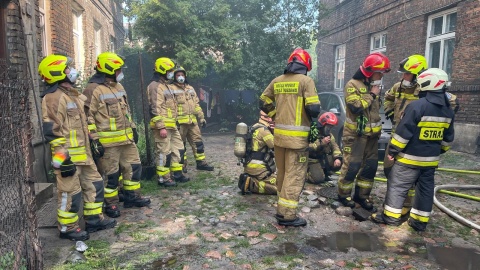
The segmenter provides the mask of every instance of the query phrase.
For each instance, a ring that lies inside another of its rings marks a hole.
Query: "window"
[[[101,26],[98,22],[94,21],[94,41],[95,53],[95,57],[96,57],[101,53],[102,53],[101,30]]]
[[[72,11],[73,21],[73,35],[74,43],[75,63],[75,67],[81,72],[83,71],[84,65],[84,58],[85,60],[84,53],[83,31],[82,22],[82,13],[83,12],[74,10]]]
[[[46,56],[49,54],[48,50],[47,35],[47,22],[45,10],[46,10],[45,5],[45,0],[39,0],[39,17],[41,41],[42,49],[42,56]]]
[[[342,45],[336,46],[335,53],[335,72],[334,76],[335,78],[335,82],[334,89],[337,90],[341,91],[342,88],[343,90],[344,84],[345,62],[345,57],[346,45],[344,44]]]
[[[385,32],[380,32],[382,33],[377,33],[371,36],[371,40],[370,51],[371,53],[376,52],[385,53],[386,51],[387,33]]]
[[[116,41],[115,37],[111,36],[110,37],[110,46],[109,51],[114,52],[115,52],[115,45]]]
[[[426,45],[426,54],[429,66],[433,68],[439,68],[445,70],[450,77],[452,72],[453,55],[455,44],[455,35],[457,15],[456,9],[451,9],[440,13],[433,15],[428,18],[427,38]]]

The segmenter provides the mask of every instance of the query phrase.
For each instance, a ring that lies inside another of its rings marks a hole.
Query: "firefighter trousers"
[[[343,198],[347,198],[351,196],[352,190],[356,178],[354,199],[368,199],[372,189],[378,165],[378,143],[379,135],[375,136],[363,136],[344,136],[342,139],[344,147],[344,162],[340,171],[340,176],[338,180],[338,195]]]
[[[426,228],[433,206],[434,184],[434,178],[435,168],[411,168],[396,162],[395,163],[392,168],[390,179],[387,182],[387,192],[384,205],[384,218],[387,223],[398,223],[401,217],[403,211],[402,207],[410,189],[415,185],[415,196],[412,208],[410,212],[410,218],[416,226],[424,230]]]
[[[332,162],[329,167],[332,169],[328,170],[324,169],[322,165],[318,159],[309,159],[308,165],[307,174],[306,178],[307,182],[314,184],[321,184],[321,183],[326,181],[326,174],[328,176],[337,171],[340,170],[340,167],[334,167]]]
[[[105,152],[103,157],[99,159],[98,165],[100,173],[104,176],[105,182],[105,203],[107,206],[112,205],[117,205],[119,201],[118,193],[120,170],[120,159],[122,163],[123,188],[125,193],[130,195],[124,199],[133,198],[140,195],[140,181],[142,169],[137,146],[133,143],[123,145],[110,147],[105,147]]]
[[[277,214],[287,220],[292,220],[296,218],[296,210],[298,206],[299,197],[302,191],[304,185],[308,164],[308,153],[307,149],[292,149],[275,146],[274,151],[275,161],[277,168],[277,181],[278,199]]]
[[[170,173],[173,172],[182,170],[181,159],[184,153],[184,145],[178,129],[167,129],[167,137],[165,138],[160,137],[160,130],[153,130],[154,137],[155,141],[155,154],[156,172],[159,177],[170,178]]]
[[[257,163],[251,162],[246,166],[244,171],[249,175],[250,179],[249,184],[249,188],[250,192],[259,194],[272,195],[277,195],[277,188],[276,183],[277,175],[268,170],[265,164],[261,164],[264,162],[258,161]]]
[[[62,177],[59,170],[55,170],[57,189],[57,213],[58,227],[61,232],[73,231],[79,227],[78,222],[78,214],[83,198],[83,214],[86,221],[91,216],[99,216],[103,219],[102,209],[104,197],[104,184],[101,176],[98,172],[95,163],[91,165],[76,165],[76,172],[73,176],[67,177]]]
[[[201,132],[197,123],[192,123],[190,124],[180,124],[179,133],[180,131],[181,138],[184,144],[186,144],[187,140],[191,147],[196,161],[200,161],[205,160],[205,149],[201,134]],[[183,164],[183,159],[182,162]]]
[[[406,198],[405,199],[402,209],[402,216],[407,215],[412,207],[413,199],[414,201],[415,191],[415,183],[409,190]],[[384,161],[383,167],[384,165],[384,173],[388,181],[390,178],[390,174],[395,161],[388,158],[388,151],[390,147],[390,143],[387,144]]]

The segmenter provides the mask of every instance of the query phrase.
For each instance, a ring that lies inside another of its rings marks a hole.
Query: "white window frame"
[[[439,68],[444,70],[444,47],[445,41],[450,39],[455,38],[455,31],[453,32],[445,33],[446,29],[446,17],[451,14],[457,13],[457,8],[451,8],[453,9],[446,10],[442,12],[431,15],[428,18],[427,35],[425,51],[425,55],[427,59],[428,66],[430,67],[431,63],[430,50],[430,44],[440,41],[440,49]],[[432,30],[432,24],[433,20],[440,17],[443,17],[442,30],[442,34],[430,37],[430,34]],[[457,18],[458,20],[458,13]]]
[[[48,0],[44,0],[42,6],[39,2],[39,14],[41,37],[42,49],[42,53],[43,57],[47,56],[49,53],[47,39],[47,27],[45,7],[46,3],[44,3]]]
[[[335,47],[335,54],[334,81],[334,90],[337,91],[343,91],[344,86],[345,72],[345,60],[346,48],[346,44],[342,44]],[[343,78],[339,79],[338,76],[338,72],[339,72],[338,68],[340,63],[343,63]],[[342,48],[343,50],[343,59],[339,54],[339,53]],[[339,81],[338,83],[337,85],[337,81]]]
[[[77,38],[77,43],[74,49],[75,57],[75,66],[80,72],[81,75],[82,73],[84,68],[85,62],[84,64],[85,54],[84,46],[83,31],[83,13],[84,12],[73,9],[72,11],[73,17],[74,15],[74,20],[76,20],[77,29],[76,30],[73,26],[72,28],[73,30],[73,34],[74,38]]]
[[[370,53],[378,52],[383,53],[385,53],[387,48],[387,37],[388,39],[387,32],[385,31],[381,32],[379,32],[372,35],[370,41]],[[374,42],[376,38],[379,38],[380,40],[380,46],[379,48],[375,48]],[[384,42],[382,38],[384,35],[385,37]]]
[[[102,30],[101,26],[102,25],[95,21],[94,22],[94,41],[95,57],[102,53],[102,37],[101,30]]]

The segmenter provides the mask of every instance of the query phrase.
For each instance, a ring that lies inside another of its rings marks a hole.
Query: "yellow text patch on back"
[[[419,139],[424,140],[443,140],[444,128],[421,128]]]
[[[274,84],[274,94],[297,94],[298,92],[299,86],[299,82],[279,82]]]

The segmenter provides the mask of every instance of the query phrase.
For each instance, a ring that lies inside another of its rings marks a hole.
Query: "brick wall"
[[[70,1],[58,0],[49,0],[51,1],[49,13],[50,12],[51,37],[51,43],[52,53],[59,53],[68,55],[72,55],[73,49],[72,15],[72,12],[67,12],[72,10]]]
[[[9,55],[9,62],[12,74],[23,76],[25,76],[27,71],[26,67],[26,59],[25,36],[23,32],[21,21],[20,13],[20,9],[18,5],[12,2],[11,2],[6,5],[7,22],[7,26],[6,34],[7,40],[7,52]]]
[[[480,100],[478,96],[480,89],[480,38],[480,1],[438,0],[421,1],[391,0],[378,1],[374,0],[357,1],[353,0],[347,0],[337,5],[331,0],[327,0],[324,2],[333,8],[324,16],[319,20],[320,31],[317,48],[318,77],[320,82],[318,86],[318,91],[332,91],[334,86],[334,67],[335,47],[341,44],[346,44],[345,80],[347,81],[356,71],[366,55],[370,54],[370,42],[372,34],[383,31],[387,31],[387,48],[386,55],[390,58],[393,71],[398,68],[398,63],[406,57],[414,53],[425,54],[426,39],[428,16],[450,8],[457,7],[457,24],[452,79],[453,85],[450,90],[459,97],[462,106],[457,116],[458,122],[480,124]],[[384,77],[384,84],[387,89],[400,79],[401,75],[394,71]]]

